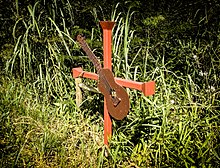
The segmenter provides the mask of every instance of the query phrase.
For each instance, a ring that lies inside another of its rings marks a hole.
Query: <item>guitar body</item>
[[[103,69],[101,65],[96,57],[89,47],[85,40],[83,36],[79,35],[78,34],[77,39],[77,40],[80,44],[82,48],[86,53],[96,68],[97,71],[99,75],[99,80],[98,87],[100,91],[104,96],[107,104],[107,108],[110,115],[114,118],[118,120],[122,120],[123,118],[127,116],[129,109],[130,104],[129,103],[129,99],[128,95],[126,91],[123,87],[119,85],[115,82],[114,77],[112,73],[109,69]]]
[[[107,106],[108,111],[112,117],[118,120],[122,120],[123,118],[127,116],[130,106],[129,99],[128,95],[126,91],[123,87],[119,85],[115,82],[114,77],[112,73],[109,69],[105,69],[101,68],[99,72],[99,79],[98,88],[100,91],[104,96],[106,100]]]

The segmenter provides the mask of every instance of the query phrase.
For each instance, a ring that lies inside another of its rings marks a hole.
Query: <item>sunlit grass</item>
[[[110,148],[106,148],[103,143],[103,126],[102,95],[83,91],[83,103],[80,109],[76,106],[75,97],[74,80],[71,75],[71,68],[82,64],[89,72],[95,69],[86,62],[87,57],[79,57],[82,53],[73,36],[82,30],[77,30],[66,27],[66,21],[64,16],[63,9],[57,10],[59,8],[54,0],[55,7],[51,11],[51,15],[47,17],[38,12],[40,3],[28,7],[30,16],[25,19],[20,17],[15,24],[13,34],[15,42],[12,56],[8,56],[4,65],[3,77],[0,81],[0,108],[1,112],[0,145],[0,167],[127,167],[218,167],[220,163],[220,150],[219,139],[220,135],[219,86],[219,63],[218,51],[211,44],[201,44],[197,41],[177,40],[176,46],[162,44],[157,47],[150,43],[150,35],[145,36],[147,43],[140,45],[133,45],[133,40],[138,38],[138,34],[129,26],[134,14],[132,8],[125,14],[118,11],[119,3],[115,8],[112,14],[112,20],[117,22],[113,32],[113,69],[115,76],[138,81],[156,81],[156,92],[154,96],[146,97],[138,91],[128,89],[131,106],[129,114],[124,121],[113,121],[113,134],[110,144]],[[90,40],[94,50],[101,48],[91,41],[99,40],[102,35],[93,28]],[[67,1],[67,8],[73,24],[74,18],[71,12],[72,8],[69,1]],[[62,15],[62,24],[56,22],[58,14]],[[25,28],[23,34],[19,32],[20,26]],[[95,83],[88,80],[82,80],[90,85]],[[17,6],[17,16],[20,10]]]
[[[33,91],[30,85],[24,87],[21,83],[11,80],[5,80],[5,83],[2,83],[0,92],[1,96],[1,132],[5,134],[1,136],[1,163],[2,167],[15,166],[23,167],[24,166],[57,167],[64,166],[89,165],[96,168],[98,155],[98,149],[103,145],[103,136],[99,133],[103,130],[102,126],[103,126],[101,117],[95,119],[94,121],[92,116],[85,115],[84,112],[76,108],[75,102],[70,96],[74,94],[70,94],[69,98],[65,98],[62,100],[57,100],[56,103],[50,104],[47,97],[43,98],[40,102],[37,95],[32,95]]]

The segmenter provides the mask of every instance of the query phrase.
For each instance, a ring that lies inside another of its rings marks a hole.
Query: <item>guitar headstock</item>
[[[84,44],[85,40],[85,36],[84,38],[80,33],[78,36],[77,34],[77,40],[80,44]]]

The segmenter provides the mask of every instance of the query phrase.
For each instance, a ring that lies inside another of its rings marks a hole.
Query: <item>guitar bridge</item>
[[[113,103],[113,104],[115,107],[120,103],[121,99],[117,97],[117,95],[115,91],[113,89],[111,92],[111,96]]]

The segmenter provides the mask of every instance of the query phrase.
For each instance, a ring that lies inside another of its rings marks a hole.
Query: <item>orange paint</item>
[[[114,26],[115,22],[109,21],[101,21],[100,24],[103,30],[103,46],[104,64],[104,68],[109,68],[112,72],[112,30]],[[146,82],[138,82],[119,78],[115,78],[115,80],[119,85],[130,88],[135,89],[142,91],[145,96],[147,96],[155,94],[155,83],[154,81]],[[112,133],[112,122],[106,106],[106,101],[104,98],[104,144],[108,146],[108,141],[110,137],[111,139]],[[96,80],[99,78],[97,74],[85,71],[80,67],[77,68],[73,68],[72,71],[73,78],[81,77]]]
[[[116,22],[106,21],[101,21],[100,24],[103,30],[103,46],[104,64],[104,68],[108,68],[108,69],[112,70],[112,30],[115,23]],[[112,122],[110,116],[108,112],[106,103],[106,99],[104,97],[104,144],[107,145],[108,145],[108,139],[111,138],[112,132]]]
[[[84,70],[80,67],[76,68],[73,68],[72,70],[72,74],[73,78],[82,77],[83,78],[87,78],[95,80],[98,80],[98,75],[94,73],[83,71]]]

